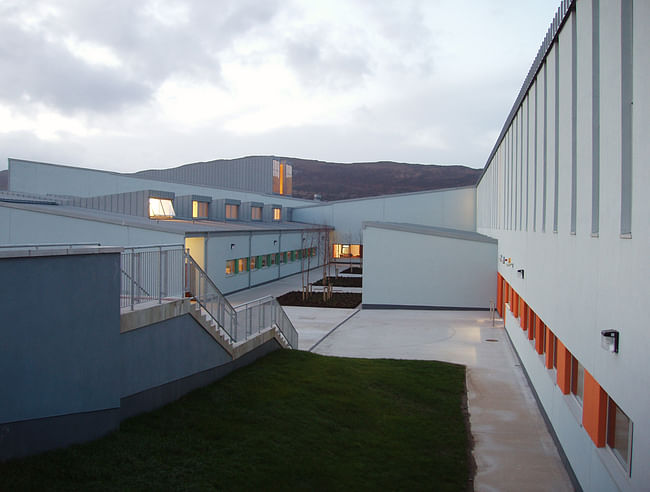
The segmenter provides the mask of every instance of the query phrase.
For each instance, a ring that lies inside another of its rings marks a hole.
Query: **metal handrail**
[[[196,301],[209,317],[216,323],[218,327],[224,331],[233,342],[237,342],[237,316],[235,310],[218,288],[206,273],[191,256],[188,251],[185,251],[185,291],[192,299]]]
[[[283,309],[275,297],[271,296],[267,296],[250,301],[235,307],[237,314],[239,329],[244,330],[245,336],[247,337],[266,328],[273,327],[277,328],[290,346],[293,348],[298,348],[298,333]]]
[[[274,297],[268,296],[234,307],[190,254],[182,245],[164,245],[162,246],[145,246],[125,248],[121,256],[121,306],[133,309],[136,304],[154,301],[161,303],[163,299],[191,298],[201,309],[201,314],[212,320],[217,327],[235,344],[265,329],[275,327],[291,348],[298,348],[298,334],[282,307]]]
[[[81,243],[43,243],[37,244],[33,243],[27,244],[16,244],[0,245],[0,248],[5,249],[14,249],[25,248],[38,250],[44,248],[62,248],[83,247],[94,247],[101,246],[101,244],[97,242],[83,242]]]

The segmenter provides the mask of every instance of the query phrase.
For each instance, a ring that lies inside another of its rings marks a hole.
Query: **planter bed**
[[[361,304],[361,293],[337,292],[332,293],[330,301],[324,302],[322,292],[313,292],[307,296],[304,302],[300,291],[293,291],[276,298],[281,305],[288,306],[318,307],[339,308],[354,308]]]

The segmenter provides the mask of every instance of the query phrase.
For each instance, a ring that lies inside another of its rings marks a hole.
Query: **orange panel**
[[[497,299],[496,308],[499,315],[499,316],[503,317],[502,307],[503,301],[503,281],[501,275],[497,273]]]
[[[571,360],[571,354],[562,343],[559,339],[556,338],[557,348],[557,383],[563,394],[569,394],[570,390]]]
[[[528,308],[527,304],[522,300],[521,301],[521,306],[520,325],[524,331],[525,329],[526,331],[526,319]]]
[[[540,318],[537,316],[535,327],[536,334],[535,335],[535,347],[538,354],[543,354],[544,345],[543,344],[543,331],[544,325]]]
[[[607,407],[607,395],[587,370],[584,370],[584,386],[583,409],[582,424],[594,443],[598,447],[604,447],[606,439]]]
[[[539,319],[535,313],[533,311],[531,318],[531,322],[530,327],[528,331],[528,338],[529,340],[533,340],[535,336],[535,328],[537,320]]]
[[[553,333],[547,327],[546,334],[546,347],[545,366],[548,370],[553,368],[553,345],[555,342],[555,337]]]
[[[517,293],[513,291],[513,307],[512,305],[513,310],[513,314],[516,319],[519,315],[519,297]]]

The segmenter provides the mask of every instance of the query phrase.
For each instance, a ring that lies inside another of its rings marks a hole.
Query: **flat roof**
[[[367,221],[362,224],[363,229],[369,228],[376,228],[411,233],[434,236],[485,243],[498,244],[497,240],[485,235],[473,231],[469,231],[433,226],[427,226],[405,223],[381,222]]]

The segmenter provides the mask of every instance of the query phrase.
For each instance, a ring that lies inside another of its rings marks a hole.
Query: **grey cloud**
[[[361,82],[363,76],[371,73],[368,54],[361,52],[345,52],[327,42],[325,34],[314,34],[286,41],[286,58],[288,63],[299,75],[304,84],[308,86],[319,86],[323,85],[329,88],[344,89]]]
[[[77,59],[61,46],[47,41],[42,37],[20,30],[14,26],[1,23],[0,28],[4,42],[0,46],[0,71],[3,75],[0,79],[0,97],[13,105],[25,98],[37,101],[66,110],[89,109],[101,111],[109,111],[131,102],[145,100],[148,96],[150,89],[140,82],[129,79],[122,74],[114,70],[90,66]]]
[[[19,10],[16,5],[0,10],[0,34],[4,42],[0,47],[0,98],[13,105],[20,104],[21,96],[28,95],[31,99],[68,111],[83,109],[106,112],[131,104],[146,102],[154,91],[171,75],[180,74],[186,77],[218,82],[220,78],[219,55],[240,36],[254,29],[263,29],[273,18],[282,4],[277,1],[256,2],[252,1],[188,2],[188,22],[161,24],[148,15],[143,3],[124,0],[99,1],[77,0],[61,4],[58,15],[46,17],[36,29],[26,29],[12,21]],[[120,69],[93,66],[73,56],[62,43],[63,38],[71,35],[78,39],[110,47],[124,64]],[[45,3],[34,2],[23,7],[24,11],[34,11]]]

